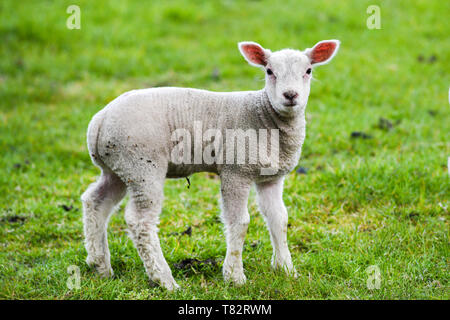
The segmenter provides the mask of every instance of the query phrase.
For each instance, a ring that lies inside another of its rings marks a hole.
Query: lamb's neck
[[[301,131],[304,131],[306,126],[304,110],[290,117],[285,117],[276,112],[272,105],[265,89],[263,89],[254,93],[257,95],[257,111],[259,120],[264,128],[271,129],[279,129],[281,134],[286,134],[288,135],[297,134]]]

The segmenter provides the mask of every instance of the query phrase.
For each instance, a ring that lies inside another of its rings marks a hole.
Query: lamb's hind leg
[[[163,199],[163,186],[165,177],[157,174],[150,175],[152,176],[145,175],[145,179],[137,179],[129,186],[130,192],[130,201],[126,209],[125,218],[129,228],[131,237],[143,262],[148,275],[151,280],[159,284],[169,290],[175,289],[179,287],[174,280],[170,269],[163,255],[160,245],[157,226],[159,222],[159,217],[161,210]]]
[[[83,204],[83,209],[84,213],[83,217],[85,240],[85,245],[88,255],[86,261],[90,266],[95,266],[98,272],[103,276],[112,276],[113,273],[110,262],[110,254],[107,239],[107,226],[109,219],[114,207],[122,200],[126,193],[126,188],[124,183],[113,173],[104,169],[101,175],[97,182],[91,184],[81,197]]]

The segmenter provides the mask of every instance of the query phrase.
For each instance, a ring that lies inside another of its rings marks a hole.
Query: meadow
[[[436,0],[400,1],[207,1],[192,0],[162,1],[21,1],[3,0],[0,6],[0,299],[449,299],[449,241],[450,179],[447,162],[450,155],[450,126],[449,89],[450,79],[449,2]],[[237,48],[237,42],[251,39],[273,50],[289,47],[303,50],[324,39],[340,39],[342,48],[332,62],[315,70],[307,112],[307,135],[297,173],[293,172],[286,177],[284,198],[289,214],[288,242],[299,276],[296,280],[270,268],[272,251],[269,235],[256,204],[254,190],[249,200],[250,222],[243,255],[247,284],[241,288],[224,283],[221,268],[226,249],[219,207],[220,181],[211,174],[191,175],[189,189],[185,179],[167,181],[159,234],[163,251],[181,290],[170,292],[150,285],[142,263],[128,235],[123,215],[125,200],[111,220],[108,234],[114,278],[104,280],[85,264],[80,194],[98,177],[99,170],[91,164],[86,145],[86,130],[91,117],[119,94],[132,89],[163,86],[196,87],[215,91],[258,90],[264,85],[263,72],[246,64]],[[68,29],[66,8],[76,3],[81,9],[81,29]],[[381,11],[381,29],[368,29],[368,5],[378,5]],[[70,265],[80,270],[80,288],[72,288],[66,284],[71,281]]]

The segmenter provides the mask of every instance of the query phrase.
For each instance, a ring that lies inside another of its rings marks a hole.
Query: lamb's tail
[[[94,164],[103,169],[105,166],[98,152],[98,143],[100,131],[104,120],[105,115],[105,111],[104,109],[94,115],[88,126],[87,135],[87,144],[90,156]]]

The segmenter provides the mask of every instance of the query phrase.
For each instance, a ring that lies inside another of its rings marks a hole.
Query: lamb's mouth
[[[298,105],[294,102],[286,102],[282,104],[287,107],[292,107]]]

